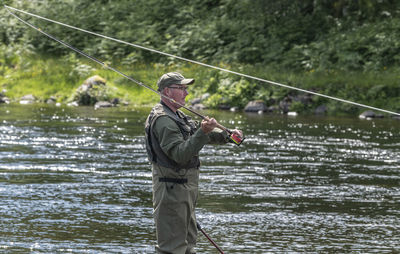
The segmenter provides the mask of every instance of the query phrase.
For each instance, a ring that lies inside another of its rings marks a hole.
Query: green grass
[[[58,102],[66,102],[71,99],[74,92],[88,77],[96,74],[106,79],[113,97],[117,97],[134,105],[146,105],[153,104],[160,99],[157,95],[114,72],[86,59],[78,58],[73,55],[58,58],[46,56],[31,55],[20,58],[12,64],[2,66],[0,74],[0,89],[6,89],[6,96],[14,100],[31,93],[40,100],[44,101],[51,96],[55,96]],[[229,65],[220,62],[220,67],[236,71],[288,85],[373,106],[396,111],[400,111],[400,89],[398,85],[400,74],[397,69],[388,69],[372,73],[334,71],[316,72],[312,71],[299,73],[268,66],[251,66]],[[192,77],[196,79],[195,85],[190,88],[188,100],[207,92],[213,95],[207,103],[211,106],[215,106],[222,101],[229,104],[242,107],[250,100],[259,99],[266,101],[272,99],[279,100],[290,94],[294,94],[293,90],[264,83],[193,64],[181,63],[168,65],[158,64],[135,64],[131,66],[126,66],[116,63],[110,65],[140,82],[155,89],[158,78],[164,73],[171,71],[179,71],[187,77]],[[314,97],[314,107],[326,103],[332,112],[357,113],[365,109],[358,108],[322,98]],[[304,111],[311,110],[304,107]]]
[[[16,99],[28,94],[32,94],[38,98],[44,100],[52,96],[56,96],[61,101],[65,100],[74,90],[77,86],[76,82],[77,78],[73,78],[67,75],[71,71],[71,67],[65,62],[51,58],[47,58],[44,60],[33,57],[31,58],[25,58],[21,59],[20,63],[13,67],[6,70],[5,75],[1,75],[0,83],[2,88],[7,90],[6,95],[12,99]]]

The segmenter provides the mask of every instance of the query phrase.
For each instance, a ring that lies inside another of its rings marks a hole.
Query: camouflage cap
[[[157,83],[158,89],[158,91],[162,91],[164,88],[175,84],[180,85],[188,85],[193,84],[195,80],[193,79],[188,79],[184,78],[184,76],[177,72],[168,72],[170,73],[163,74]]]

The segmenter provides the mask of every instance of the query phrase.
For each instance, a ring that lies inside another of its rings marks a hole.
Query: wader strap
[[[183,184],[188,182],[188,180],[184,178],[180,179],[176,178],[160,177],[162,178],[159,178],[159,182],[167,182],[172,183]]]

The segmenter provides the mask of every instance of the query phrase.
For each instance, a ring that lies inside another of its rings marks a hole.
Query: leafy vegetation
[[[29,1],[7,0],[5,4],[92,31],[111,36],[126,41],[266,79],[390,110],[400,110],[399,66],[400,54],[400,7],[400,2],[391,0],[336,0],[274,1],[252,0],[195,0],[191,1],[175,0],[142,0],[138,1],[76,0],[63,1],[35,0]],[[7,96],[16,98],[29,93],[43,99],[54,96],[60,101],[69,100],[72,92],[90,75],[98,74],[108,80],[108,84],[114,87],[115,95],[138,104],[149,103],[158,100],[155,96],[114,73],[100,68],[76,55],[60,44],[47,38],[17,21],[2,7],[0,15],[0,88],[7,89]],[[154,87],[159,76],[166,71],[180,70],[187,76],[196,77],[196,88],[192,90],[191,98],[206,93],[212,94],[205,103],[216,108],[220,103],[244,107],[248,101],[257,99],[272,104],[288,95],[295,96],[295,91],[190,64],[154,53],[96,37],[77,31],[19,14],[47,32],[102,60],[106,61],[139,80]],[[315,96],[313,106],[324,104],[333,112],[357,112],[361,109]],[[293,102],[292,109],[306,112],[311,110],[308,105]]]

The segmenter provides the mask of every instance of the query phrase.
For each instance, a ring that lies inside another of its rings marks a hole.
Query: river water
[[[312,117],[249,114],[211,111],[206,113],[215,117],[224,125],[242,128],[248,137],[240,148],[232,144],[218,146],[208,145],[201,151],[202,163],[200,185],[200,198],[197,210],[198,221],[211,238],[227,253],[326,252],[366,252],[393,253],[400,250],[400,121],[390,119],[362,120],[356,118]],[[155,231],[152,218],[151,191],[151,170],[145,154],[143,128],[149,108],[124,107],[95,110],[90,107],[71,108],[42,105],[0,105],[0,252],[19,253],[154,253]],[[218,253],[199,231],[198,253]]]

